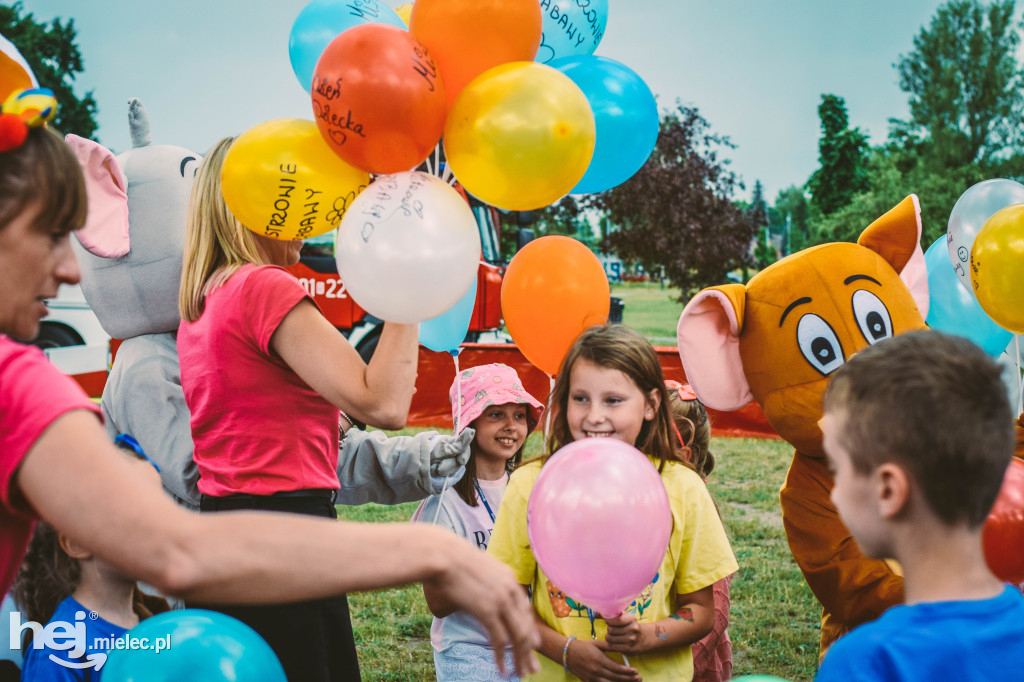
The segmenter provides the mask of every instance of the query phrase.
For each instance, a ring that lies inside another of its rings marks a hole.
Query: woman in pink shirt
[[[336,518],[339,418],[349,427],[353,418],[383,428],[403,428],[414,389],[418,350],[417,325],[385,324],[374,358],[367,366],[347,340],[329,323],[295,277],[283,268],[297,263],[302,242],[276,240],[247,229],[228,211],[220,188],[221,167],[233,140],[224,138],[207,153],[195,179],[189,213],[180,300],[183,321],[178,334],[182,386],[190,412],[195,461],[200,473],[201,511],[208,512],[243,509],[262,509]],[[273,647],[290,678],[309,682],[359,679],[358,665],[346,599],[342,596],[311,602],[219,609],[251,625]]]

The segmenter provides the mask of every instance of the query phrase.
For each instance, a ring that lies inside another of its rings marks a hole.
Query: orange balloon
[[[569,349],[581,332],[591,326],[607,323],[610,306],[610,288],[602,265],[596,255],[579,241],[565,236],[551,235],[531,241],[514,256],[506,271],[501,290],[502,311],[509,334],[529,361],[547,374],[555,375]]]
[[[414,168],[434,150],[442,133],[447,111],[444,85],[434,61],[427,49],[406,31],[388,24],[371,23],[352,27],[339,35],[323,50],[314,72],[311,92],[314,115],[321,134],[337,155],[352,166],[376,174],[384,174],[407,171]]]
[[[514,61],[533,61],[539,48],[542,32],[542,14],[538,0],[416,0],[412,7],[410,31],[430,52],[436,60],[445,83],[448,108],[463,88],[478,75],[495,66]]]

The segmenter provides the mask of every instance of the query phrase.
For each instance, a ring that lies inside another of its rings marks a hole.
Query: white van
[[[76,285],[61,285],[57,297],[47,301],[50,313],[41,321],[39,335],[30,342],[43,350],[81,345],[107,347],[110,339],[86,301],[80,287]]]

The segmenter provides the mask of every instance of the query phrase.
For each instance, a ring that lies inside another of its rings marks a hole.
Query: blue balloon
[[[460,345],[465,340],[474,307],[477,290],[477,280],[474,279],[470,288],[452,308],[438,316],[421,323],[419,329],[419,342],[431,351],[457,353]]]
[[[929,291],[929,310],[926,322],[931,329],[968,338],[994,357],[1001,354],[1013,338],[1012,332],[1004,329],[994,322],[983,309],[977,300],[961,283],[950,261],[946,236],[942,236],[929,247],[925,254]]]
[[[604,191],[624,182],[640,169],[649,157],[656,143],[659,131],[659,117],[655,98],[646,84],[635,72],[619,62],[601,56],[582,56],[558,59],[549,64],[570,78],[584,93],[594,114],[596,129],[595,149],[588,170],[570,193],[592,193]]]
[[[578,55],[589,55],[593,53],[603,37],[607,22],[608,10],[608,0],[550,0],[541,3],[542,23],[542,38],[535,61],[549,65],[556,59]]]
[[[386,23],[405,30],[407,26],[395,11],[378,0],[313,0],[297,16],[292,28],[289,40],[289,55],[293,70],[299,82],[308,93],[311,89],[312,80],[316,65],[322,53],[329,43],[342,32],[355,26],[368,23]]]
[[[126,648],[111,648],[107,662],[102,669],[103,679],[125,682],[177,682],[181,680],[200,682],[223,682],[244,680],[248,682],[287,682],[284,670],[270,646],[250,627],[232,617],[216,612],[198,609],[187,609],[165,612],[142,621],[119,640]]]

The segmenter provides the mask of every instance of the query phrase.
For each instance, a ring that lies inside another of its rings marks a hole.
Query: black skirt
[[[190,607],[205,608],[229,615],[249,625],[266,640],[278,657],[289,680],[295,682],[348,682],[361,680],[346,595],[331,598],[264,606],[237,606],[189,604]],[[201,496],[201,512],[213,512],[235,510],[267,510],[338,518],[334,506],[335,490],[305,490],[267,496],[235,495],[224,497]]]

